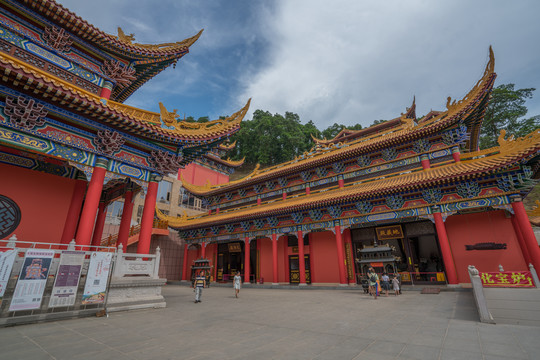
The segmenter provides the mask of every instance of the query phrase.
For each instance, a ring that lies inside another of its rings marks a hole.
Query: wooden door
[[[299,259],[298,255],[289,255],[289,276],[290,284],[299,284],[300,282]],[[305,267],[306,283],[311,284],[310,269],[310,261],[309,254],[304,255],[305,261]]]

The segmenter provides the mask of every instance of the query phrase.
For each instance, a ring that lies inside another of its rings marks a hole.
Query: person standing
[[[204,272],[200,270],[195,278],[194,288],[195,294],[195,301],[193,302],[197,303],[201,302],[202,290],[205,287],[206,279]]]
[[[241,277],[240,272],[237,272],[235,276],[234,277],[233,284],[235,291],[235,297],[238,298],[238,296],[241,286]]]
[[[390,279],[387,273],[383,273],[382,277],[381,278],[382,282],[381,286],[382,288],[385,292],[385,296],[388,297],[388,292],[390,288]]]
[[[377,284],[378,280],[379,280],[377,275],[372,267],[370,267],[367,274],[369,285],[369,290],[370,294],[375,298],[373,299],[377,299]]]
[[[399,281],[396,275],[395,274],[392,280],[392,285],[394,290],[395,296],[399,295],[400,294],[400,290]]]

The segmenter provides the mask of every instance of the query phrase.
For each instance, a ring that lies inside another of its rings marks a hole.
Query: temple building
[[[187,266],[198,256],[210,259],[214,267],[212,275],[216,281],[228,281],[236,271],[241,271],[246,281],[279,284],[355,284],[370,265],[378,271],[400,272],[403,283],[457,284],[470,282],[466,266],[473,264],[481,271],[498,271],[498,265],[513,271],[527,271],[529,262],[540,269],[540,251],[522,202],[539,177],[540,132],[536,131],[523,138],[516,139],[501,132],[497,147],[478,150],[479,133],[495,79],[493,51],[489,48],[489,61],[481,78],[462,100],[453,100],[448,97],[445,111],[432,111],[420,118],[416,118],[415,103],[397,118],[360,130],[343,130],[332,140],[316,140],[313,149],[288,162],[264,169],[257,168],[245,178],[218,185],[183,183],[184,188],[209,203],[209,212],[196,216],[176,217],[159,213],[187,242],[184,252],[184,281],[188,276]]]
[[[74,239],[78,245],[121,245],[127,249],[133,212],[137,212],[140,227],[133,243],[139,253],[148,253],[155,226],[154,216],[160,180],[195,161],[214,164],[225,173],[229,168],[215,157],[227,144],[227,139],[238,130],[250,103],[228,118],[202,123],[181,121],[175,111],[169,112],[164,103],[159,103],[159,113],[124,105],[124,101],[145,83],[168,67],[177,63],[200,37],[202,31],[182,41],[162,44],[142,44],[135,42],[134,35],[127,35],[118,27],[118,35],[110,35],[98,29],[53,0],[1,0],[0,5],[0,214],[0,239],[7,239],[15,234],[19,241],[67,244]],[[119,198],[124,200],[117,239],[113,244],[102,242],[107,206]],[[143,208],[133,209],[133,198],[140,193],[144,194]]]

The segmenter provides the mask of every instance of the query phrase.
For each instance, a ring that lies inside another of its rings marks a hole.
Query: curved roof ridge
[[[188,217],[181,220],[173,217],[169,225],[179,227],[229,221],[233,219],[252,217],[262,214],[276,214],[286,210],[294,209],[299,210],[316,206],[321,206],[323,202],[338,202],[345,198],[355,197],[359,198],[376,191],[384,193],[398,187],[403,188],[417,188],[426,183],[444,181],[449,178],[469,177],[474,165],[474,174],[507,167],[515,164],[517,160],[530,156],[540,151],[540,130],[537,130],[521,138],[505,140],[509,142],[496,147],[467,154],[469,159],[456,163],[452,163],[433,168],[425,172],[416,172],[390,177],[386,176],[377,180],[362,181],[348,187],[334,189],[324,192],[312,194],[307,197],[289,198],[285,200],[240,209],[239,211],[225,212],[209,216]],[[200,222],[188,224],[189,221],[200,219]],[[484,156],[486,151],[491,152],[491,156]]]

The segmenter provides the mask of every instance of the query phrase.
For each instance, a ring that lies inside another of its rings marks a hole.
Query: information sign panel
[[[72,306],[75,304],[76,296],[81,272],[85,256],[85,251],[62,251],[59,265],[49,303],[49,307]]]
[[[26,252],[24,262],[18,279],[10,306],[9,311],[27,310],[38,309],[40,308],[43,295],[52,260],[54,256],[54,250],[48,250],[28,249]]]
[[[13,265],[16,255],[17,251],[13,249],[14,250],[8,250],[0,253],[0,304],[2,303],[2,299],[6,289],[11,273]]]
[[[98,252],[93,252],[91,256],[86,282],[82,298],[82,304],[96,304],[103,303],[105,298],[107,284],[112,258],[112,253]]]

